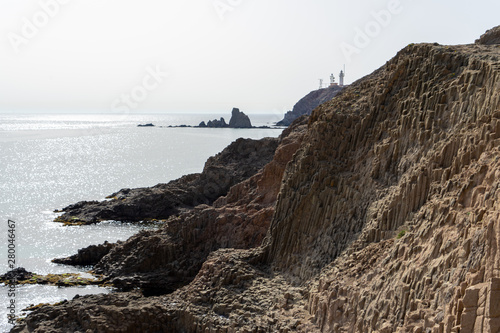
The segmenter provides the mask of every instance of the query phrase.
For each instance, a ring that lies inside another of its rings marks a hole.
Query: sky
[[[374,71],[409,43],[436,42],[443,44],[470,44],[488,29],[500,24],[500,0],[361,0],[349,1],[327,0],[104,0],[0,0],[0,112],[146,113],[226,113],[236,106],[246,113],[285,113],[301,98],[311,91],[319,88],[319,78],[329,83],[332,72],[337,80],[340,69],[346,68],[345,84],[350,83]]]

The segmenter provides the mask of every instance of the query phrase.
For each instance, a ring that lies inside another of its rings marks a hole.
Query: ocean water
[[[52,221],[57,216],[53,211],[82,200],[102,200],[106,196],[123,188],[145,187],[167,182],[186,174],[200,172],[207,158],[219,152],[230,143],[240,137],[251,138],[278,137],[282,129],[228,129],[168,128],[167,125],[196,125],[201,121],[228,115],[155,115],[138,114],[132,115],[60,114],[30,115],[0,114],[0,238],[0,275],[8,271],[8,219],[15,221],[16,267],[22,267],[37,274],[80,272],[85,270],[51,263],[51,259],[75,254],[79,248],[110,241],[125,240],[146,226],[108,222],[92,226],[66,227]],[[97,287],[73,288],[63,288],[44,286],[17,287],[16,294],[16,314],[21,315],[20,310],[31,304],[52,303],[71,298],[78,294],[107,293],[111,290]],[[5,300],[0,308],[0,332],[9,331],[6,306],[9,299],[7,286],[0,286],[0,300]],[[282,115],[258,115],[250,117],[254,126],[271,125]],[[157,127],[136,127],[142,123],[154,123]]]

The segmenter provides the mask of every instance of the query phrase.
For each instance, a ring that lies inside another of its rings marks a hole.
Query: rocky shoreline
[[[203,172],[150,192],[118,191],[113,203],[86,203],[66,208],[64,220],[94,223],[111,216],[138,221],[156,216],[166,220],[158,230],[142,232],[119,244],[95,248],[96,257],[82,250],[80,259],[95,262],[94,270],[122,291],[115,294],[83,296],[64,303],[39,307],[10,332],[419,332],[497,332],[500,328],[500,313],[498,309],[500,212],[500,27],[493,28],[473,44],[454,46],[431,44],[408,45],[378,70],[342,90],[334,99],[317,107],[310,116],[297,119],[278,139],[263,142],[241,141],[208,162]],[[208,192],[192,190],[213,183],[226,190]],[[139,215],[131,210],[149,196],[156,199],[149,201]],[[227,173],[231,173],[233,182],[220,186]],[[266,161],[260,159],[260,149],[268,153]],[[251,168],[242,174],[233,167]],[[157,190],[170,194],[155,197]],[[208,176],[212,166],[217,177]],[[249,145],[252,153],[241,153]]]
[[[57,259],[53,262],[74,265],[95,265],[94,272],[104,276],[114,286],[124,291],[139,288],[148,295],[169,293],[192,280],[210,253],[219,248],[250,248],[259,246],[266,234],[274,210],[274,206],[279,190],[280,181],[287,163],[299,146],[306,127],[306,118],[283,132],[279,139],[267,138],[255,141],[239,139],[218,155],[209,159],[200,177],[213,173],[214,168],[219,171],[218,175],[228,175],[236,170],[241,174],[239,178],[244,180],[231,187],[237,181],[229,182],[229,178],[211,177],[219,182],[209,183],[208,188],[223,188],[230,191],[219,192],[209,200],[195,206],[183,206],[173,214],[154,217],[165,219],[164,224],[159,230],[142,232],[123,242],[93,246],[79,250],[77,254],[68,258]],[[64,214],[56,220],[83,221],[87,223],[97,223],[103,214],[109,214],[110,207],[124,204],[130,206],[143,205],[150,192],[146,189],[137,189],[131,199],[119,198],[99,203],[93,202],[74,205],[67,207]],[[132,216],[120,216],[121,220],[136,221],[142,216],[136,213]],[[163,202],[154,201],[159,205],[166,205],[174,200],[170,200]],[[261,165],[260,171],[255,169]]]
[[[130,189],[123,189],[108,196],[106,201],[82,201],[55,212],[64,213],[54,220],[69,225],[87,225],[109,220],[132,222],[159,220],[163,220],[201,204],[211,204],[221,196],[226,194],[232,186],[254,175],[271,160],[278,145],[278,138],[265,138],[260,140],[244,139],[239,139],[231,144],[220,153],[208,159],[201,173],[187,175],[166,184],[159,184],[153,187]]]

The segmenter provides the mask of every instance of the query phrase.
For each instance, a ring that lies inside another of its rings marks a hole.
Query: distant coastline
[[[138,124],[137,127],[148,127],[171,128],[221,128],[244,129],[264,129],[281,128],[285,128],[286,126],[279,125],[269,126],[265,125],[261,126],[254,126],[252,125],[249,117],[237,108],[233,108],[231,116],[229,123],[226,123],[224,117],[220,117],[220,119],[216,119],[210,120],[206,122],[202,121],[197,125],[191,125],[183,124],[179,125],[157,126],[152,123]]]

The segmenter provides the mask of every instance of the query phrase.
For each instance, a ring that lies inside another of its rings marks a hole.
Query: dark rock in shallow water
[[[52,260],[52,262],[60,264],[70,265],[77,266],[88,266],[97,264],[103,257],[109,253],[109,252],[115,245],[106,241],[102,244],[96,245],[92,245],[86,248],[79,249],[77,254],[71,256],[66,258],[57,258]]]
[[[249,117],[242,112],[237,108],[233,108],[232,113],[232,115],[229,123],[229,127],[232,128],[252,128],[252,125],[250,120]]]
[[[198,125],[198,127],[203,128],[207,127],[206,123],[203,121]]]
[[[138,127],[155,127],[155,125],[151,123],[146,123],[148,124],[140,124],[136,126]]]
[[[6,274],[0,276],[0,280],[14,281],[15,280],[25,280],[30,279],[33,275],[33,273],[26,271],[26,269],[20,267],[6,273]]]

